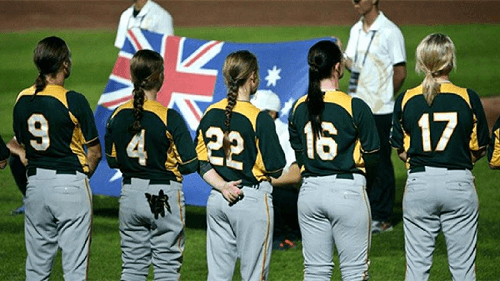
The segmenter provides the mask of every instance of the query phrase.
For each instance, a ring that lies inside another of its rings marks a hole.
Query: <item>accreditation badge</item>
[[[355,94],[357,90],[361,69],[354,65],[353,65],[351,69],[351,74],[348,87],[348,94]]]

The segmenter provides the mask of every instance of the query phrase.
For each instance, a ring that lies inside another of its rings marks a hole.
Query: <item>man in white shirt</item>
[[[158,4],[150,0],[134,0],[134,4],[123,12],[121,15],[118,27],[116,39],[114,44],[118,49],[122,49],[126,37],[127,31],[132,28],[138,28],[158,33],[169,35],[173,35],[174,33],[172,16]]]
[[[379,0],[353,0],[354,8],[360,13],[361,18],[351,29],[348,43],[345,52],[346,66],[351,72],[351,78],[348,91],[352,96],[360,98],[369,105],[374,115],[381,142],[380,161],[377,177],[372,185],[368,187],[368,191],[373,219],[372,232],[376,233],[391,230],[392,207],[395,193],[395,183],[394,170],[391,159],[391,149],[389,140],[394,102],[394,95],[398,93],[406,77],[406,56],[404,40],[401,30],[379,10]]]

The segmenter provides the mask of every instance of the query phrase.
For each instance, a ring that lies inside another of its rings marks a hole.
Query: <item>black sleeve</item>
[[[0,136],[0,161],[2,161],[8,159],[10,155],[10,151],[7,147],[2,138]]]
[[[86,98],[81,94],[70,90],[67,94],[68,108],[74,115],[77,119],[81,127],[82,133],[85,139],[85,144],[95,141],[98,137],[98,133],[93,113],[89,104]]]
[[[402,150],[404,149],[404,142],[403,137],[404,135],[402,121],[402,99],[404,96],[404,94],[400,94],[402,95],[399,95],[395,102],[393,114],[392,119],[392,125],[390,135],[390,140],[391,146],[397,149]]]
[[[113,141],[112,134],[111,124],[113,121],[114,112],[109,118],[106,125],[106,131],[104,139],[105,139],[105,154],[107,162],[110,168],[119,168],[119,164],[116,157],[116,152],[114,146],[115,145]]]
[[[174,144],[178,152],[179,162],[178,170],[183,174],[189,174],[197,171],[199,165],[194,143],[191,137],[188,129],[184,120],[180,114],[176,111],[172,109],[168,109],[167,114],[167,129],[171,134],[173,138]]]
[[[257,136],[259,139],[259,149],[261,152],[266,171],[268,172],[268,175],[276,178],[281,175],[282,171],[286,164],[286,158],[278,138],[274,122],[270,115],[264,112],[260,112],[257,118]]]
[[[480,99],[478,95],[473,90],[467,89],[470,99],[472,107],[473,112],[476,118],[476,121],[474,125],[474,129],[471,136],[470,149],[473,151],[477,151],[481,149],[486,147],[490,142],[489,129],[487,121],[483,107]]]

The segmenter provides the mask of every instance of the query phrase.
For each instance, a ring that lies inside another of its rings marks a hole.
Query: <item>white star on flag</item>
[[[269,85],[276,86],[277,79],[278,80],[282,78],[279,75],[281,71],[281,69],[278,69],[276,65],[270,70],[267,70],[268,74],[265,78],[265,80],[269,81],[267,83],[267,87],[271,86]]]

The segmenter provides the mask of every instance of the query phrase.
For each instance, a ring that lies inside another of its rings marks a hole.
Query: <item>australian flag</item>
[[[286,124],[290,109],[294,101],[306,93],[308,82],[307,54],[310,47],[320,40],[336,40],[332,38],[318,38],[310,40],[274,43],[238,43],[200,40],[160,34],[138,29],[132,29],[128,31],[125,43],[119,55],[102,95],[99,100],[95,116],[101,142],[103,145],[106,123],[115,108],[131,99],[133,87],[130,75],[130,61],[136,51],[143,49],[151,49],[161,54],[164,59],[164,83],[158,95],[158,101],[167,107],[175,109],[184,117],[193,138],[200,120],[205,110],[209,105],[226,97],[227,92],[222,74],[223,62],[229,53],[241,50],[248,50],[257,56],[260,70],[259,75],[261,79],[259,90],[270,90],[280,96],[282,107],[279,117]],[[101,163],[91,179],[91,186],[94,194],[119,196],[121,188],[121,173],[117,169],[112,169],[105,163]],[[186,204],[204,206],[210,192],[210,188],[197,173],[184,177],[183,188],[185,194]]]

